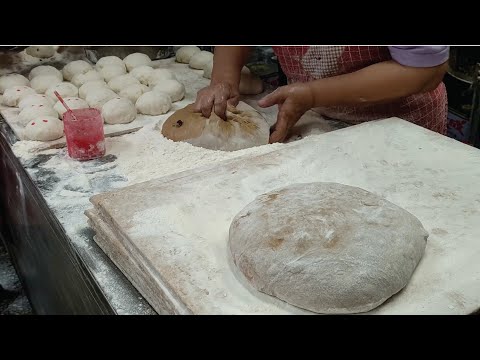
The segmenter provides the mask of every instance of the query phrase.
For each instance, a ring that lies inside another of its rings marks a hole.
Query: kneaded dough
[[[118,94],[122,97],[128,98],[131,101],[135,104],[139,97],[143,94],[150,91],[150,90],[146,85],[140,84],[131,84],[120,90]]]
[[[196,146],[214,150],[233,151],[268,144],[269,140],[269,128],[268,124],[262,116],[252,108],[241,102],[236,107],[228,106],[227,113],[227,121],[223,120],[213,112],[208,119],[193,110],[193,104],[188,105],[172,114],[165,122],[162,127],[162,134],[167,138],[174,141],[184,141]]]
[[[106,66],[113,65],[117,65],[122,66],[126,70],[125,64],[122,59],[116,56],[107,56],[101,58],[97,61],[95,66],[99,71],[103,69]]]
[[[137,117],[137,111],[135,105],[130,100],[126,98],[117,97],[110,100],[103,105],[102,110],[102,116],[105,123],[110,124],[124,124],[132,122]]]
[[[96,88],[89,92],[88,92],[85,99],[89,106],[101,110],[102,106],[109,100],[114,98],[118,96],[117,95],[116,93],[110,89],[106,88]]]
[[[176,61],[180,63],[184,63],[187,64],[189,63],[192,56],[202,50],[199,47],[195,46],[185,46],[179,48],[176,53]]]
[[[164,80],[156,84],[152,90],[154,91],[159,91],[168,94],[173,102],[179,101],[183,99],[185,95],[185,87],[183,84],[176,80]]]
[[[103,76],[97,71],[92,69],[84,73],[78,73],[73,76],[71,80],[71,83],[78,87],[79,87],[86,83],[93,81],[98,81],[103,80]]]
[[[45,95],[54,100],[54,101],[58,101],[58,99],[54,92],[57,91],[60,95],[60,96],[64,98],[67,97],[77,97],[78,95],[78,88],[74,85],[72,83],[66,82],[61,82],[50,87],[45,91]]]
[[[83,99],[85,99],[88,93],[98,88],[104,88],[109,89],[108,85],[107,84],[104,80],[98,80],[94,81],[90,81],[83,84],[79,89],[79,97]]]
[[[203,69],[204,69],[203,77],[209,79],[211,79],[213,67],[213,60],[205,65]]]
[[[19,99],[18,108],[21,110],[25,109],[24,108],[36,105],[43,105],[48,107],[52,107],[56,103],[51,99],[43,94],[27,94],[29,95],[22,96],[20,100]]]
[[[9,74],[0,77],[0,94],[3,94],[5,91],[7,89],[14,86],[29,86],[30,84],[29,80],[25,77],[23,75],[17,74]]]
[[[214,57],[213,53],[206,51],[202,51],[195,53],[191,58],[189,62],[189,67],[195,69],[203,70],[205,66],[209,63],[213,61],[213,57]]]
[[[118,92],[122,90],[124,88],[130,85],[135,84],[140,84],[140,83],[136,78],[129,74],[125,74],[116,77],[109,81],[108,85],[113,91]]]
[[[129,74],[133,76],[143,84],[148,86],[148,79],[149,75],[155,70],[150,66],[143,65],[145,66],[140,66],[133,69],[132,70]]]
[[[165,93],[151,91],[141,95],[138,99],[136,103],[136,108],[139,113],[147,115],[159,115],[167,113],[171,109],[172,105],[171,99],[169,95]]]
[[[155,69],[148,75],[147,80],[147,84],[149,87],[153,87],[158,84],[166,80],[176,80],[176,78],[173,72],[167,69]]]
[[[49,116],[58,118],[58,114],[56,110],[52,106],[48,106],[41,104],[36,104],[38,105],[33,105],[23,108],[20,112],[18,116],[18,121],[22,126],[26,126],[30,121],[39,116]]]
[[[60,71],[54,67],[49,65],[43,65],[33,68],[30,72],[28,78],[31,80],[35,77],[42,75],[52,75],[56,76],[60,79],[59,80],[63,81],[63,76],[61,72],[62,71]]]
[[[126,74],[126,70],[124,65],[123,64],[121,65],[106,65],[100,70],[99,71],[101,75],[107,82],[118,76],[125,74]]]
[[[73,110],[76,109],[80,109],[89,108],[89,107],[88,103],[84,100],[77,97],[65,97],[67,98],[63,98],[68,107]],[[62,118],[64,113],[67,111],[63,105],[60,101],[57,101],[55,105],[54,104],[54,109],[56,110],[60,117],[61,118]]]
[[[31,56],[39,58],[49,58],[55,55],[57,49],[53,46],[30,46],[25,49],[26,53]]]
[[[76,60],[71,62],[64,66],[62,70],[63,76],[65,80],[71,81],[74,75],[81,73],[85,73],[93,69],[93,66],[89,63],[83,60]]]
[[[6,89],[3,95],[3,104],[7,106],[13,107],[17,107],[20,100],[24,97],[28,95],[36,94],[35,90],[27,86],[15,86],[10,88]]]
[[[62,82],[56,75],[40,75],[35,77],[31,80],[30,85],[36,92],[40,94],[44,94],[48,88],[49,88],[54,85],[58,84]]]
[[[63,122],[58,119],[59,118],[48,116],[40,116],[35,118],[25,126],[25,133],[26,137],[30,140],[37,141],[50,141],[55,140],[61,138],[64,134]]]
[[[321,183],[292,184],[259,196],[236,215],[230,226],[228,244],[235,265],[255,289],[298,307],[318,313],[336,314],[365,312],[376,308],[407,285],[425,250],[428,234],[418,219],[410,213],[385,199],[363,189],[336,183]]]
[[[127,55],[123,60],[129,72],[133,69],[137,67],[145,65],[150,66],[152,62],[149,56],[145,54],[141,53],[134,53]]]

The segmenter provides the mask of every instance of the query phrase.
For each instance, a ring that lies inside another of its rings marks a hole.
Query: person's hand
[[[258,101],[258,105],[263,108],[272,106],[276,104],[278,105],[278,112],[277,121],[273,127],[270,137],[270,143],[281,142],[285,140],[290,130],[305,112],[312,108],[314,104],[314,97],[313,92],[308,83],[297,83],[278,88],[275,91]]]
[[[225,120],[226,120],[226,115],[227,105],[237,106],[239,102],[239,94],[238,87],[236,88],[228,83],[219,83],[215,84],[212,84],[202,89],[197,93],[197,97],[194,106],[194,112],[201,112],[204,117],[209,118],[213,109],[216,115]]]

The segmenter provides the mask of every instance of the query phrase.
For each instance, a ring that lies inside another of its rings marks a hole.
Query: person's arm
[[[446,61],[437,66],[423,67],[405,66],[394,60],[390,60],[372,65],[352,73],[313,81],[306,83],[298,83],[279,88],[259,101],[260,107],[268,107],[276,104],[280,106],[276,125],[270,139],[271,142],[283,141],[286,137],[289,130],[307,110],[317,107],[325,107],[347,105],[359,106],[389,102],[414,94],[431,91],[437,87],[442,80],[447,68]]]
[[[234,46],[226,47],[221,46],[215,47],[212,74],[212,78],[209,86],[200,90],[197,95],[196,101],[194,105],[194,110],[202,113],[203,116],[210,117],[212,110],[221,118],[226,119],[226,114],[227,104],[235,106],[239,103],[239,86],[241,71],[247,60],[250,52],[250,47]]]

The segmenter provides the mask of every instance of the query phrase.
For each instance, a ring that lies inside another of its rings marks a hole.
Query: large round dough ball
[[[141,66],[145,65],[150,66],[152,62],[149,56],[145,54],[141,53],[133,53],[128,55],[123,59],[128,71],[130,71],[135,68]]]
[[[105,80],[107,82],[118,76],[125,74],[126,74],[126,70],[124,65],[123,64],[121,65],[105,65],[100,71],[100,73]]]
[[[118,96],[117,95],[116,93],[110,89],[106,88],[96,88],[89,92],[88,92],[85,99],[89,106],[101,110],[102,106],[109,100],[114,98]]]
[[[132,70],[129,74],[133,76],[141,82],[139,83],[145,84],[143,85],[148,85],[148,79],[149,75],[155,70],[152,67],[144,65],[145,66],[140,66],[133,69]]]
[[[104,88],[109,89],[108,85],[107,84],[104,80],[97,80],[93,81],[90,81],[83,84],[79,89],[79,97],[85,99],[88,93],[95,89],[100,88]]]
[[[116,56],[105,56],[107,57],[103,57],[98,60],[95,66],[99,71],[103,69],[103,67],[111,65],[116,65],[124,67],[126,69],[125,65],[123,61],[123,60]]]
[[[129,99],[117,97],[110,100],[103,105],[102,110],[102,116],[106,124],[124,124],[132,122],[136,117],[137,113],[135,105]]]
[[[61,138],[64,134],[63,122],[58,119],[59,118],[48,116],[40,116],[33,119],[26,125],[25,129],[25,133],[26,137],[30,140],[37,141],[52,141]]]
[[[129,74],[123,74],[125,75],[121,75],[114,78],[108,82],[108,85],[113,91],[118,92],[129,85],[136,84],[140,84],[140,83],[136,78]]]
[[[156,69],[150,73],[147,78],[147,84],[149,87],[153,87],[158,84],[164,81],[165,80],[176,80],[176,78],[173,72],[167,69]]]
[[[23,108],[20,112],[18,116],[18,121],[22,126],[26,126],[28,122],[39,116],[50,116],[58,118],[58,114],[53,107],[41,104],[39,105],[33,105]]]
[[[76,109],[82,109],[89,108],[89,107],[88,103],[84,100],[77,97],[65,97],[64,100],[68,107],[73,110]],[[54,104],[54,108],[60,116],[60,118],[62,118],[64,113],[67,111],[63,105],[60,101],[57,101],[55,105]]]
[[[189,67],[196,69],[203,70],[205,66],[209,63],[213,61],[213,53],[206,51],[202,51],[194,54],[191,58],[189,63]]]
[[[55,55],[56,51],[55,47],[53,46],[30,46],[25,49],[26,53],[31,56],[39,58],[49,58]]]
[[[42,75],[52,75],[56,76],[60,79],[59,80],[63,81],[63,76],[60,70],[59,70],[52,66],[48,65],[42,65],[34,68],[30,71],[28,78],[31,80],[35,77]]]
[[[58,101],[58,99],[54,92],[58,92],[62,98],[69,97],[77,97],[78,95],[78,88],[74,85],[68,82],[61,82],[50,87],[45,91],[45,95],[46,95],[55,101]]]
[[[374,309],[407,285],[425,250],[428,233],[417,218],[405,210],[374,194],[359,188],[336,183],[309,183],[290,185],[259,196],[236,215],[231,224],[229,234],[229,247],[235,264],[254,288],[269,295],[276,297],[292,305],[315,312],[332,314],[365,312]]]
[[[153,89],[153,91],[159,91],[168,94],[173,102],[179,101],[183,99],[185,95],[185,87],[183,84],[176,80],[165,80],[163,81],[158,83]]]
[[[87,72],[93,69],[92,65],[89,63],[83,60],[76,60],[66,64],[62,70],[62,71],[64,79],[70,81],[74,76],[75,75],[80,73],[82,74]]]
[[[147,92],[151,90],[145,85],[141,84],[132,84],[128,86],[119,91],[119,96],[127,98],[135,104],[138,99],[142,94]]]
[[[143,94],[138,99],[136,103],[136,108],[139,113],[147,115],[159,115],[167,113],[171,109],[172,105],[171,99],[168,94],[164,93],[151,91]]]
[[[36,94],[35,90],[27,86],[15,86],[10,88],[6,89],[3,95],[3,104],[7,106],[14,107],[18,106],[18,104],[22,98],[28,95]]]
[[[98,71],[94,70],[90,70],[84,73],[78,73],[73,76],[71,80],[72,84],[73,84],[78,87],[79,87],[88,82],[95,81],[103,80],[103,77]]]
[[[19,99],[18,108],[21,110],[25,109],[24,108],[36,105],[42,105],[48,107],[52,107],[55,103],[54,101],[47,96],[43,94],[27,94],[29,95],[22,96],[20,100]]]
[[[56,75],[40,75],[35,77],[31,80],[30,85],[36,92],[40,94],[44,94],[48,88],[49,88],[53,85],[54,85],[58,84],[62,82]]]
[[[201,52],[200,48],[196,46],[185,46],[179,48],[176,53],[176,61],[180,63],[183,63],[188,64],[190,61],[191,57],[197,53]]]
[[[0,94],[4,94],[5,90],[14,86],[29,86],[30,84],[29,80],[25,77],[23,75],[17,74],[9,74],[0,77]]]

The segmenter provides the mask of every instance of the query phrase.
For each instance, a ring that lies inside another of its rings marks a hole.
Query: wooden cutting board
[[[430,234],[425,254],[406,288],[371,313],[376,314],[469,314],[480,307],[480,186],[480,150],[424,129],[396,117],[342,129],[292,144],[281,150],[255,157],[245,157],[131,186],[120,190],[91,197],[95,208],[87,213],[93,226],[98,232],[97,242],[159,313],[228,314],[281,314],[302,312],[293,307],[250,289],[237,274],[229,259],[227,246],[228,230],[233,217],[258,195],[289,184],[319,181],[334,182],[360,187],[384,197],[418,217]]]

